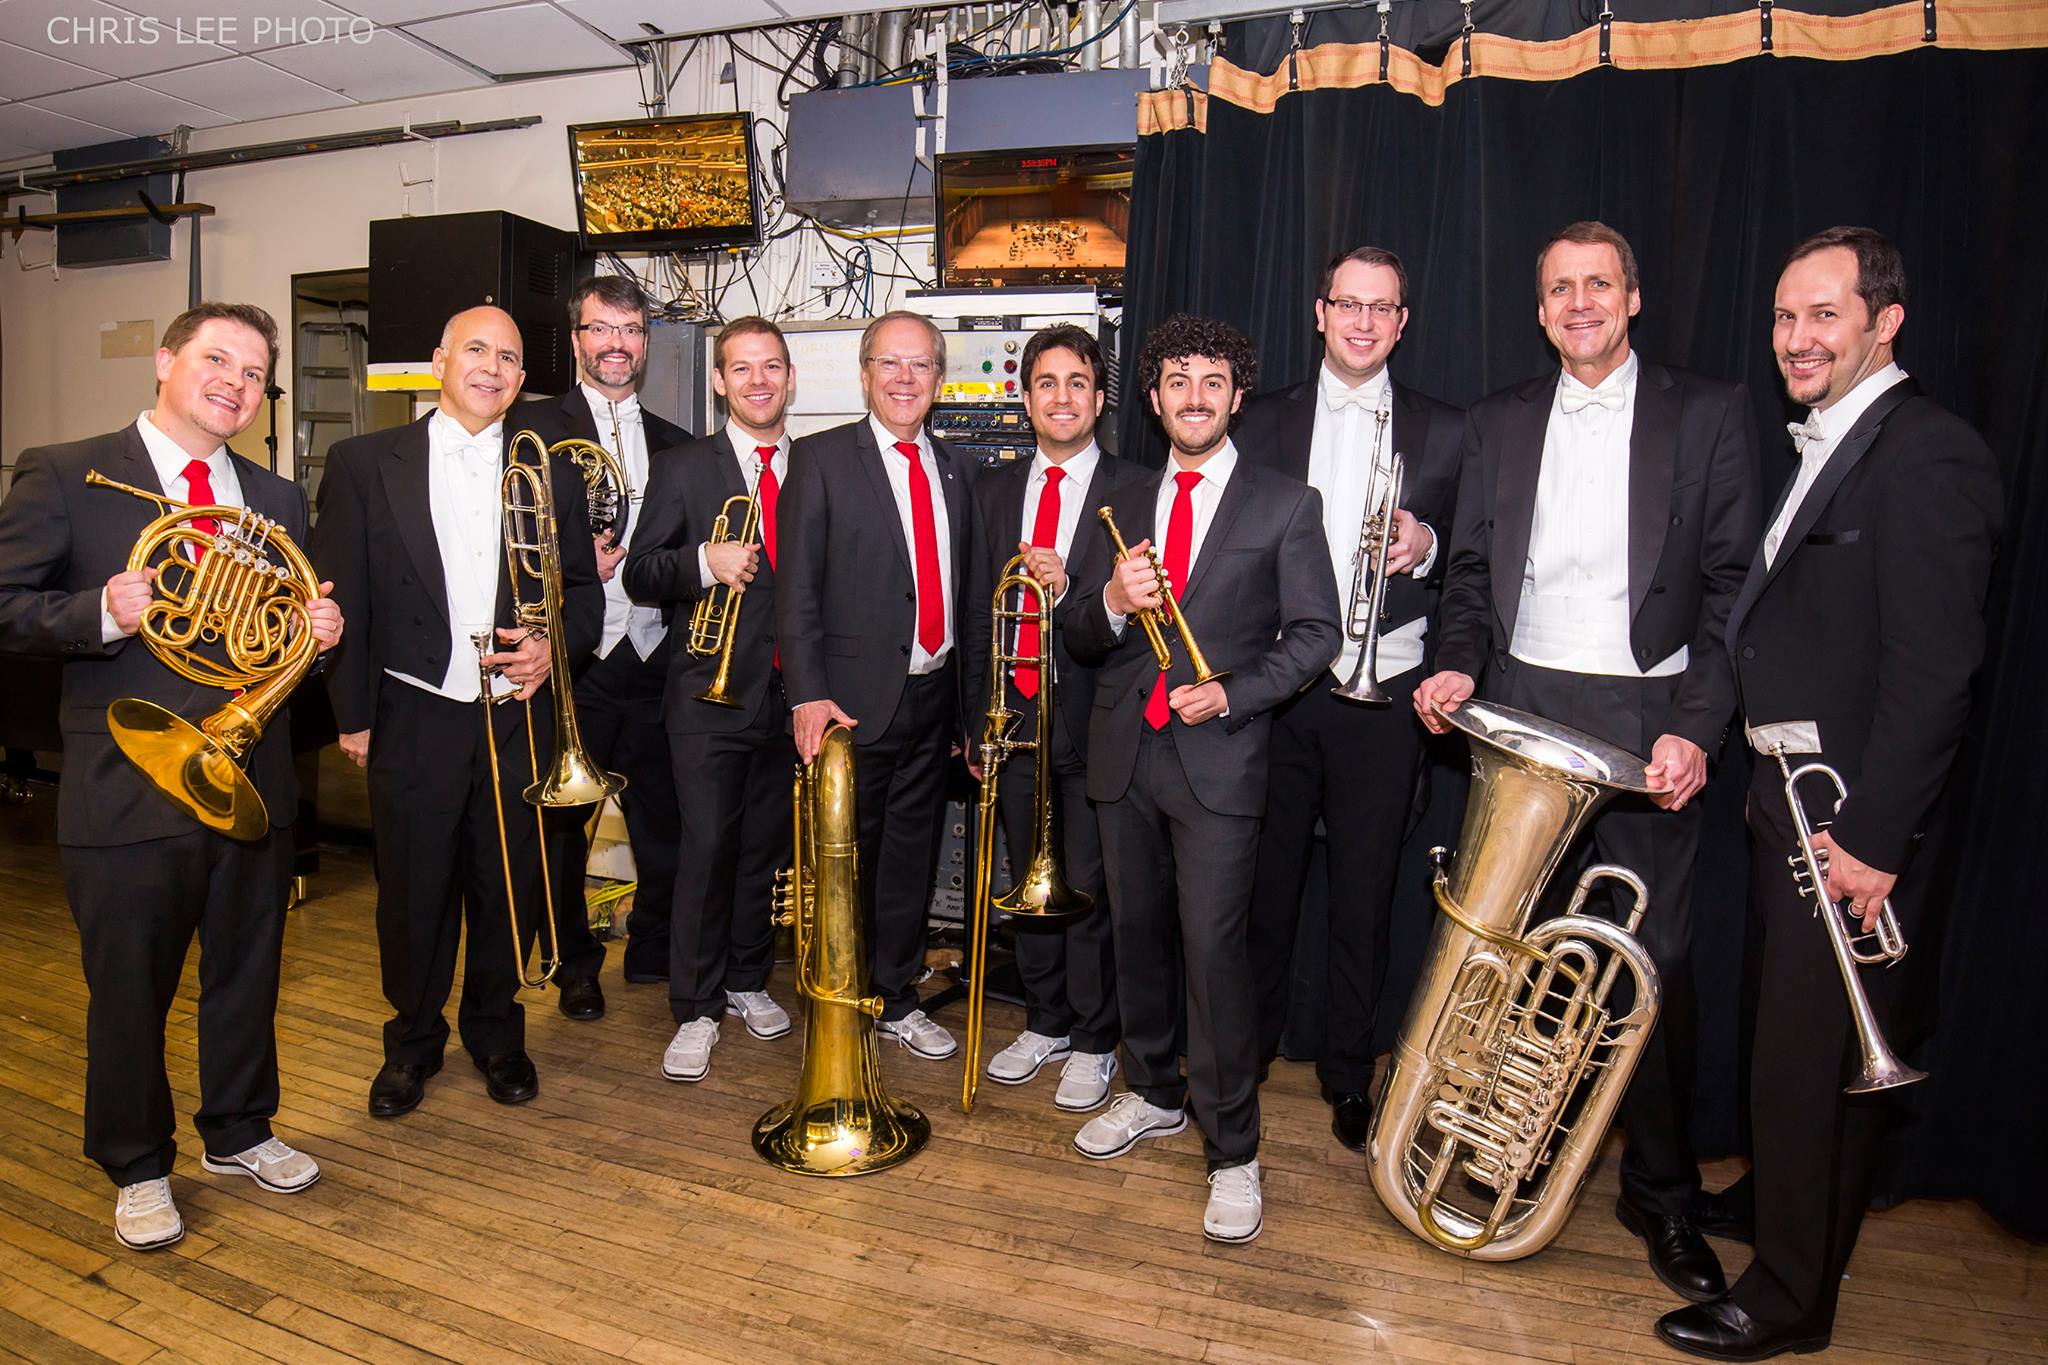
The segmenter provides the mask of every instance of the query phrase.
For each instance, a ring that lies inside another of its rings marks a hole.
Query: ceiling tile
[[[0,142],[44,152],[123,139],[125,135],[117,130],[42,110],[25,103],[0,105]]]
[[[649,37],[642,23],[651,24],[662,33],[705,32],[784,22],[782,14],[767,0],[559,0],[563,9],[618,40]]]
[[[108,79],[103,74],[83,66],[9,43],[0,41],[0,90],[8,99],[25,99],[48,93],[100,83]]]
[[[164,28],[209,41],[237,51],[256,51],[324,38],[332,40],[354,32],[368,31],[366,23],[352,14],[322,0],[110,0],[123,9],[157,20]]]
[[[31,148],[0,142],[0,165],[19,160],[42,160],[42,155]]]
[[[338,92],[359,103],[482,86],[489,80],[390,30],[378,30],[366,44],[349,40],[298,45],[266,53],[259,59]]]
[[[165,134],[179,126],[212,127],[234,122],[230,115],[168,95],[132,82],[120,82],[90,89],[43,97],[33,102],[36,108],[114,128],[135,136]]]
[[[179,98],[204,103],[239,121],[252,121],[342,106],[351,103],[345,96],[249,57],[235,57],[226,61],[140,78],[137,83]]]
[[[0,6],[0,40],[109,75],[126,77],[177,68],[229,55],[227,50],[187,30],[95,0],[8,0]]]
[[[462,15],[407,25],[406,31],[481,68],[502,75],[631,65],[634,59],[549,4],[537,3],[483,13]]]
[[[340,6],[351,13],[372,19],[380,24],[389,25],[453,14],[487,9],[503,0],[335,0]]]

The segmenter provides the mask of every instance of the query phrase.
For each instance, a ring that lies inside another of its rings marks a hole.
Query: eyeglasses
[[[1348,321],[1357,319],[1362,312],[1369,312],[1376,321],[1389,322],[1395,319],[1402,310],[1401,306],[1383,301],[1367,301],[1346,297],[1326,298],[1322,301],[1342,319]]]
[[[619,326],[604,322],[582,323],[574,329],[601,343],[618,336],[628,341],[644,340],[647,334],[647,328],[639,323]]]
[[[873,356],[868,359],[884,379],[893,378],[906,371],[919,379],[929,378],[935,371],[935,362],[927,357],[902,358],[891,356]]]

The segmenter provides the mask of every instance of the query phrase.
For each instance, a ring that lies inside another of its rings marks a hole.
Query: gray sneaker
[[[957,1043],[947,1030],[933,1021],[920,1009],[894,1021],[880,1021],[876,1027],[882,1035],[894,1039],[914,1055],[930,1060],[938,1060],[952,1056],[957,1050]]]
[[[116,1236],[126,1247],[138,1250],[154,1250],[172,1245],[182,1238],[185,1229],[172,1197],[168,1178],[157,1178],[122,1187],[118,1190],[115,1217]]]
[[[1168,1136],[1183,1131],[1188,1123],[1185,1109],[1165,1109],[1153,1105],[1134,1092],[1124,1092],[1116,1097],[1107,1111],[1084,1124],[1073,1139],[1076,1150],[1093,1159],[1106,1160],[1129,1152],[1141,1139]]]
[[[1204,1216],[1204,1236],[1211,1240],[1226,1243],[1242,1243],[1257,1238],[1262,1226],[1262,1200],[1260,1174],[1257,1160],[1239,1166],[1228,1167],[1209,1173],[1208,1179],[1211,1189]]]
[[[321,1172],[313,1158],[296,1151],[274,1137],[231,1157],[218,1158],[209,1153],[202,1157],[203,1168],[218,1174],[240,1174],[250,1176],[263,1189],[277,1193],[293,1193],[303,1190],[319,1179]]]
[[[665,1051],[662,1066],[663,1075],[669,1080],[693,1082],[702,1079],[708,1072],[710,1049],[718,1041],[719,1025],[716,1019],[704,1016],[681,1025]]]
[[[771,1040],[788,1034],[792,1027],[789,1014],[765,991],[736,992],[727,990],[726,997],[729,1012],[738,1014],[750,1034],[758,1039]]]
[[[1055,1038],[1027,1030],[989,1060],[985,1073],[988,1078],[1001,1084],[1016,1085],[1029,1081],[1049,1062],[1067,1057],[1070,1049],[1070,1038],[1065,1036]]]
[[[1056,1107],[1069,1112],[1087,1112],[1100,1106],[1108,1098],[1111,1082],[1118,1069],[1117,1056],[1113,1053],[1074,1053],[1067,1058],[1055,1097]]]

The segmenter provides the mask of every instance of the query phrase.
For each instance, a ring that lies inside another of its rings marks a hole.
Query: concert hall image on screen
[[[580,229],[586,245],[698,249],[751,245],[759,240],[748,116],[736,114],[639,120],[610,124],[578,125],[570,129]]]
[[[1131,148],[963,156],[944,159],[940,166],[942,282],[949,287],[1091,283],[1110,292],[1121,290],[1125,263],[1133,161]]]

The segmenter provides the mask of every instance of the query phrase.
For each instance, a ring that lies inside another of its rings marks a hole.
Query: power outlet
[[[822,288],[833,287],[843,284],[845,279],[843,272],[837,262],[830,260],[814,261],[810,270],[810,281],[813,286]]]

